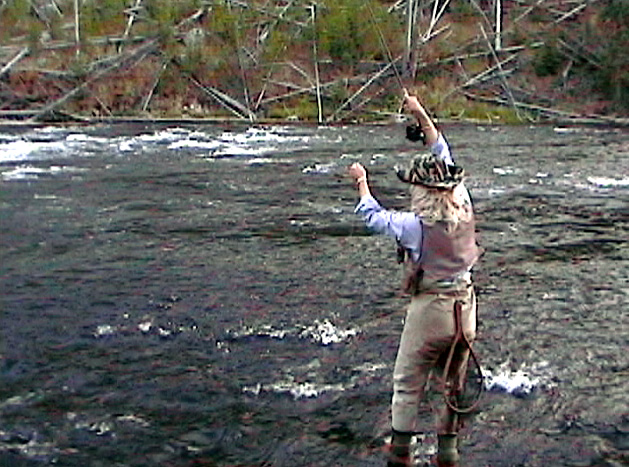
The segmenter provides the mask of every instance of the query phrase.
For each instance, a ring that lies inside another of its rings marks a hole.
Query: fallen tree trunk
[[[29,47],[24,47],[23,49],[0,70],[0,77],[1,77],[6,73],[17,63],[23,58],[28,55],[30,50]]]
[[[182,69],[180,65],[175,61],[173,60],[180,72],[185,76],[202,91],[207,94],[228,110],[237,116],[244,119],[248,119],[253,122],[257,117],[249,110],[249,108],[221,91],[213,87],[204,85],[190,73]]]
[[[328,121],[334,120],[337,116],[342,110],[353,102],[353,100],[363,93],[363,91],[367,88],[393,66],[401,58],[399,57],[394,61],[388,64],[381,70],[374,75],[358,90],[339,107],[328,119]]]
[[[75,96],[89,85],[109,73],[119,68],[129,61],[136,57],[147,53],[153,49],[156,48],[157,40],[153,40],[148,43],[140,47],[133,52],[125,55],[112,65],[96,73],[83,83],[70,91],[60,98],[38,110],[32,119],[39,119],[46,114],[58,108]]]
[[[465,83],[448,92],[441,100],[444,101],[448,98],[454,93],[458,92],[461,90],[492,78],[492,74],[499,68],[497,67],[504,65],[517,58],[517,54],[513,54],[504,60],[503,60],[489,68],[468,79]]]
[[[593,123],[604,123],[625,126],[629,125],[629,118],[614,117],[599,115],[584,115],[566,111],[536,105],[517,102],[512,103],[508,100],[496,97],[494,98],[476,95],[468,92],[464,92],[465,97],[473,100],[508,106],[515,105],[522,109],[555,116],[562,117],[572,122]]]

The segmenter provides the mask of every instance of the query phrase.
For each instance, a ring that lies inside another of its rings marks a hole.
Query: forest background
[[[0,0],[0,120],[24,121],[192,118],[261,121],[364,122],[393,118],[399,113],[403,86],[417,93],[437,118],[511,123],[564,119],[628,123],[629,106],[629,0],[129,0]]]

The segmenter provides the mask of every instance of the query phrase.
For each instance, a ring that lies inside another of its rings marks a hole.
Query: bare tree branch
[[[3,67],[0,70],[0,77],[1,77],[6,73],[17,63],[23,58],[28,55],[30,50],[29,47],[24,47],[20,52]]]

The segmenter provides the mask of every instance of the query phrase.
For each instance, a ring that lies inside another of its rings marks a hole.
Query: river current
[[[355,160],[367,166],[374,195],[388,208],[405,209],[409,202],[406,189],[395,177],[392,166],[406,163],[419,148],[404,140],[404,127],[397,124],[347,127],[150,124],[132,123],[73,127],[0,126],[0,466],[384,466],[383,446],[388,435],[391,374],[407,299],[400,291],[402,271],[396,262],[394,241],[370,234],[352,210],[358,198],[345,170]],[[590,126],[492,126],[450,123],[443,128],[458,163],[464,167],[477,212],[480,241],[486,252],[474,272],[479,300],[479,336],[475,347],[484,368],[486,392],[478,412],[462,431],[463,466],[620,466],[629,463],[629,202],[629,135],[626,129]],[[425,433],[416,436],[415,463],[423,466],[435,451],[435,438],[428,418]]]

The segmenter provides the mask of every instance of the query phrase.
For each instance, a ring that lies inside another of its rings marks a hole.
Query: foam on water
[[[269,129],[250,128],[243,132],[224,132],[219,138],[221,141],[230,142],[238,144],[244,144],[268,142],[285,143],[292,143],[301,142],[305,143],[309,142],[310,138],[309,136],[292,136],[280,133],[284,131],[281,127],[273,127]]]
[[[135,141],[147,143],[168,143],[186,138],[197,137],[203,137],[205,133],[199,132],[191,132],[184,128],[175,127],[167,129],[139,135],[132,138],[132,141]]]
[[[248,160],[245,162],[249,165],[275,164],[289,164],[294,162],[293,160],[289,159],[281,159],[281,160],[270,158],[259,157],[255,157],[253,158]]]
[[[228,144],[230,145],[221,145],[221,147],[217,149],[212,152],[211,157],[241,156],[254,156],[267,154],[276,151],[278,148],[271,146],[251,147],[236,145]]]
[[[41,435],[36,428],[31,428],[23,425],[20,429],[9,432],[0,429],[0,452],[9,452],[14,453],[18,452],[26,458],[38,461],[50,461],[58,452],[57,446],[53,443],[44,441],[44,436]],[[45,399],[45,392],[30,392],[15,396],[0,402],[0,410],[5,410],[7,409],[16,410],[21,407],[31,406],[40,402]]]
[[[257,327],[246,327],[236,331],[227,331],[229,338],[233,340],[249,337],[265,337],[277,339],[283,339],[287,337],[296,337],[302,339],[306,339],[318,344],[325,346],[350,340],[350,339],[358,334],[359,330],[351,328],[347,329],[340,329],[327,319],[321,321],[316,320],[310,325],[287,328],[278,328],[272,325],[264,325]]]
[[[42,461],[44,462],[53,461],[59,450],[54,443],[45,442],[40,439],[41,435],[34,433],[31,438],[27,441],[19,436],[15,436],[11,434],[0,431],[0,452],[5,451],[14,453],[18,452],[27,459],[31,459],[35,461]],[[2,440],[6,438],[6,442]]]
[[[333,392],[342,392],[346,388],[341,384],[318,384],[311,382],[297,382],[291,379],[267,384],[258,384],[254,386],[243,387],[243,392],[258,396],[261,392],[280,393],[286,393],[292,395],[293,399],[310,398],[315,398],[324,393]]]
[[[375,378],[381,378],[383,372],[389,367],[381,362],[360,365],[348,371],[351,376],[346,382],[330,384],[330,383],[311,381],[317,377],[314,375],[304,378],[303,377],[297,378],[290,373],[290,369],[280,380],[269,383],[259,383],[253,386],[246,386],[242,388],[243,392],[251,395],[258,396],[262,393],[289,394],[295,399],[312,398],[316,398],[329,393],[337,393],[346,391],[364,385],[368,385]],[[314,374],[317,368],[320,364],[317,359],[311,365]]]
[[[621,179],[614,178],[608,177],[588,177],[587,180],[590,183],[598,187],[625,187],[629,186],[629,177],[625,177]]]
[[[82,133],[71,133],[65,137],[67,142],[72,142],[85,143],[89,142],[92,143],[105,144],[109,142],[109,139],[101,137],[96,137],[92,136]]]
[[[146,317],[136,324],[132,323],[121,325],[115,325],[106,323],[97,325],[91,335],[96,338],[106,338],[114,336],[134,334],[153,335],[158,335],[159,337],[166,338],[182,333],[196,331],[196,326],[182,326],[171,322],[161,325],[155,323],[151,317]]]
[[[62,142],[34,142],[22,139],[11,142],[0,144],[0,163],[17,162],[34,159],[47,159],[58,154],[66,148],[66,144]]]
[[[308,166],[302,169],[302,173],[328,174],[335,171],[338,166],[335,162],[330,162],[332,163],[322,164],[316,163],[310,166]]]
[[[582,132],[582,129],[578,128],[557,127],[554,127],[553,130],[555,133],[562,134],[566,134],[577,133]]]
[[[509,362],[502,363],[495,371],[487,368],[483,369],[484,382],[486,391],[503,392],[518,397],[525,397],[530,395],[538,389],[546,389],[554,387],[555,383],[548,362],[542,361],[530,365],[524,364],[514,370],[510,368]],[[288,373],[283,379],[270,383],[259,383],[254,386],[245,386],[242,391],[256,396],[264,392],[291,394],[295,399],[304,398],[315,398],[325,393],[344,391],[356,387],[364,380],[389,368],[383,363],[369,363],[357,367],[352,370],[353,375],[346,383],[326,384],[303,379],[298,380]]]
[[[506,175],[512,175],[517,173],[516,169],[514,169],[510,167],[500,168],[502,167],[494,167],[493,169],[493,173],[497,175],[505,176]]]
[[[305,135],[293,136],[281,134],[279,128],[263,129],[250,128],[242,132],[224,132],[217,137],[199,132],[187,133],[183,130],[174,134],[170,133],[166,135],[162,134],[159,140],[169,139],[171,144],[167,147],[171,150],[192,149],[209,150],[209,158],[237,156],[260,156],[280,150],[285,145],[289,151],[307,147],[310,137]],[[148,137],[143,137],[143,141],[150,141]]]
[[[351,329],[343,330],[339,329],[332,323],[326,319],[322,321],[315,320],[314,324],[305,328],[300,334],[300,337],[309,339],[325,346],[335,343],[339,343],[348,340],[352,337],[356,336],[358,332],[356,329]]]
[[[249,165],[269,164],[274,162],[291,163],[284,158],[275,158],[267,155],[285,152],[288,153],[308,148],[315,139],[327,138],[323,136],[313,137],[307,134],[297,133],[292,128],[272,127],[267,129],[249,128],[242,131],[225,131],[219,134],[176,127],[136,135],[110,138],[95,136],[72,129],[43,128],[18,139],[10,135],[0,135],[0,163],[9,163],[32,162],[61,158],[69,158],[111,150],[115,153],[124,154],[147,150],[157,146],[176,152],[182,150],[199,150],[200,156],[211,160],[227,158],[234,158]],[[55,169],[39,168],[30,165],[6,170],[2,174],[3,180],[34,180],[45,174],[56,173]],[[307,167],[303,172],[331,173],[336,167],[335,163]]]
[[[6,181],[15,180],[32,180],[37,179],[43,176],[52,175],[58,175],[62,173],[73,173],[82,172],[85,170],[76,167],[64,166],[53,166],[46,168],[39,168],[28,165],[22,165],[1,172],[2,179]]]
[[[220,147],[221,143],[215,140],[207,141],[195,139],[183,139],[172,142],[173,143],[169,144],[168,149],[175,150],[185,148],[199,149],[214,150]]]
[[[549,367],[549,362],[545,361],[541,361],[530,365],[523,364],[516,370],[510,369],[510,362],[503,362],[497,369],[493,370],[486,368],[482,369],[485,383],[485,388],[489,391],[505,392],[520,397],[526,396],[530,394],[538,388],[549,388],[554,386],[553,377]]]

